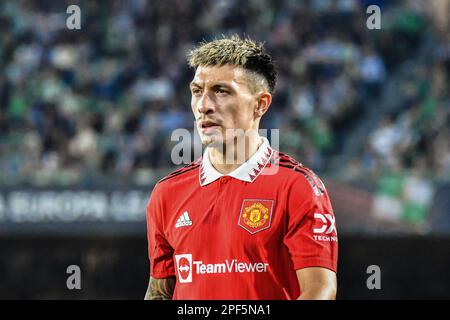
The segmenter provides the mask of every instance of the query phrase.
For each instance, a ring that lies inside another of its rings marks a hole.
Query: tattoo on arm
[[[172,298],[175,287],[176,279],[175,277],[171,277],[167,278],[160,279],[150,278],[149,285],[145,296],[145,300],[171,300]]]

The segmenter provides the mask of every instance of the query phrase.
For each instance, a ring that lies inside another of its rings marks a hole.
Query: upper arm
[[[145,300],[170,300],[172,299],[175,287],[176,279],[175,277],[171,277],[159,279],[154,278],[150,277],[149,283],[145,297]]]
[[[150,264],[150,275],[159,279],[171,277],[175,275],[173,259],[173,254],[174,250],[167,239],[163,220],[166,209],[164,203],[160,186],[156,185],[152,192],[152,194],[148,203],[146,212],[148,247],[148,253]]]
[[[313,172],[307,171],[304,176],[300,175],[291,186],[287,206],[287,231],[284,237],[283,241],[289,251],[295,270],[313,267],[321,267],[337,272],[338,243],[335,219],[331,203],[325,188],[319,178]]]
[[[297,277],[299,284],[301,293],[299,299],[310,299],[329,300],[333,300],[336,298],[337,288],[337,281],[335,272],[332,271],[326,268],[318,267],[310,267],[308,268],[304,268],[296,271]]]
[[[145,300],[168,300],[172,299],[176,282],[173,263],[173,250],[166,237],[164,230],[163,216],[165,211],[164,202],[162,198],[162,192],[160,187],[157,183],[153,190],[146,208],[147,231],[148,245],[148,251],[150,266],[150,278],[147,290],[145,296]]]

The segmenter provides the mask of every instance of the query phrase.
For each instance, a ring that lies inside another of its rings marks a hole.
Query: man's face
[[[206,145],[215,145],[222,144],[234,137],[226,134],[226,129],[257,129],[255,113],[258,102],[256,95],[251,92],[248,83],[245,71],[242,67],[227,65],[223,66],[199,66],[196,71],[194,78],[190,86],[192,96],[191,101],[191,106],[196,120],[196,124],[202,143]]]

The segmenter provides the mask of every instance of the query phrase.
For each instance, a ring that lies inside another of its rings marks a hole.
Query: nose
[[[205,92],[202,96],[198,102],[198,109],[199,113],[207,114],[213,112],[214,110],[214,102],[209,95]]]

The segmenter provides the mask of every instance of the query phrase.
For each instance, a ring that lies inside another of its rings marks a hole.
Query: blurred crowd
[[[330,170],[332,161],[350,142],[352,129],[364,119],[367,109],[380,101],[384,86],[399,65],[420,47],[425,30],[439,27],[431,24],[429,14],[418,8],[398,2],[376,1],[384,12],[395,14],[395,23],[386,22],[389,33],[366,28],[366,2],[354,0],[327,1],[256,0],[243,2],[235,0],[203,1],[164,0],[90,1],[37,1],[2,1],[0,8],[0,183],[89,183],[107,179],[145,183],[172,168],[170,154],[175,142],[170,139],[172,131],[180,127],[194,131],[194,119],[191,113],[188,85],[193,75],[185,60],[186,52],[199,42],[225,34],[236,33],[264,41],[267,49],[275,58],[279,71],[279,78],[272,107],[263,120],[262,128],[280,128],[280,149],[316,170]],[[449,33],[436,31],[431,47],[439,48],[428,65],[417,65],[408,81],[399,88],[403,106],[385,118],[371,134],[358,161],[351,162],[362,172],[382,170],[386,167],[424,166],[437,172],[450,171],[449,120]],[[68,30],[66,26],[66,7],[77,3],[81,10],[81,30]]]
[[[450,97],[449,92],[450,84],[449,80],[450,70],[450,46],[447,45],[446,61],[439,59],[425,65],[415,65],[409,74],[410,78],[405,82],[399,85],[398,95],[399,103],[396,109],[383,117],[376,128],[371,134],[366,145],[362,156],[364,167],[367,171],[377,172],[384,169],[396,173],[414,172],[424,177],[450,178]]]

